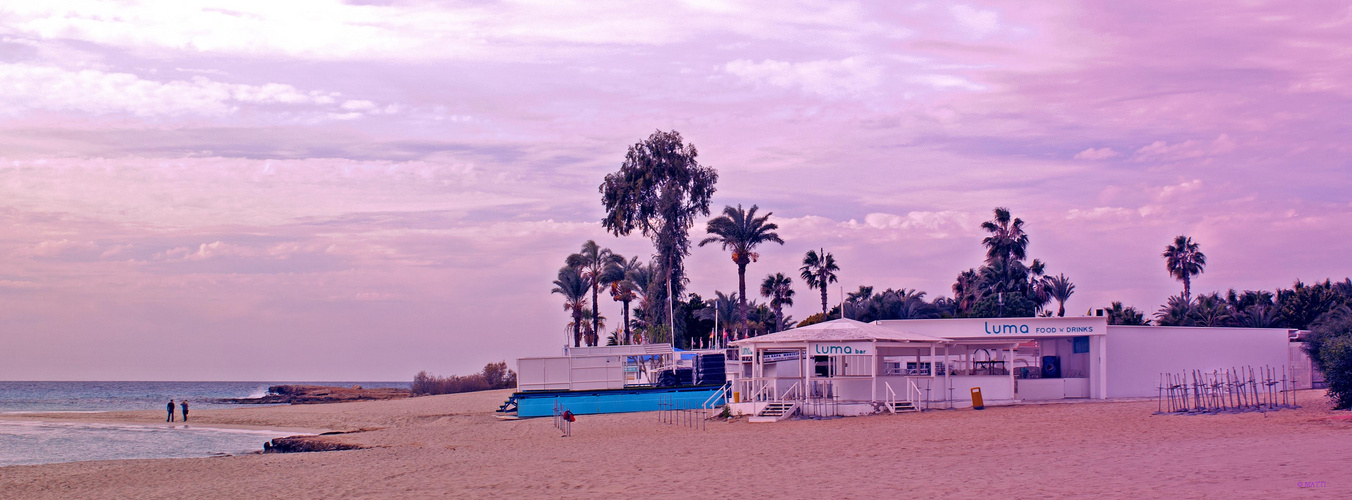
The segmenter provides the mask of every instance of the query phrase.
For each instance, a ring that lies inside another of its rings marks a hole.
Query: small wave
[[[268,393],[268,386],[263,386],[256,389],[243,399],[257,399],[265,397]]]

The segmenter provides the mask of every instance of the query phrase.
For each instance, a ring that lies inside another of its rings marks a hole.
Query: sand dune
[[[580,416],[570,438],[562,438],[548,418],[501,422],[492,412],[509,391],[492,392],[358,403],[193,411],[194,424],[280,427],[318,430],[365,431],[329,437],[371,448],[323,453],[249,455],[218,458],[89,462],[0,468],[0,491],[5,498],[54,497],[407,497],[444,496],[595,497],[618,494],[665,498],[788,497],[884,498],[915,495],[1044,497],[1051,496],[1190,497],[1346,496],[1352,494],[1348,465],[1352,460],[1352,421],[1332,411],[1314,391],[1301,394],[1305,408],[1280,412],[1198,416],[1153,416],[1154,401],[1031,405],[810,421],[752,424],[742,421],[710,423],[704,431],[657,423],[654,414]],[[159,411],[21,417],[158,423]],[[1326,487],[1301,488],[1301,481],[1323,481]]]

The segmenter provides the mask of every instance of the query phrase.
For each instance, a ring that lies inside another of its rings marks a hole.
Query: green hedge
[[[1333,400],[1336,410],[1352,409],[1352,337],[1343,336],[1325,340],[1320,351],[1320,363],[1323,367],[1325,378],[1329,385],[1329,396]]]

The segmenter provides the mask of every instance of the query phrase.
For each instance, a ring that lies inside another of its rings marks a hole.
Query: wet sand
[[[493,412],[509,390],[402,400],[219,410],[193,410],[193,425],[357,431],[323,438],[369,447],[361,450],[185,459],[101,461],[0,468],[0,496],[5,498],[210,497],[363,497],[494,496],[586,498],[615,495],[679,498],[783,497],[788,498],[887,498],[913,495],[971,497],[1109,496],[1114,497],[1346,497],[1352,494],[1352,420],[1346,412],[1332,412],[1323,396],[1307,390],[1300,395],[1303,408],[1278,412],[1190,416],[1154,415],[1154,401],[1028,405],[777,423],[709,422],[705,431],[658,423],[654,414],[580,415],[569,438],[561,437],[549,418],[502,421]],[[164,418],[160,411],[9,416],[5,418],[123,422],[153,425]],[[1324,482],[1322,487],[1301,487],[1301,482]]]

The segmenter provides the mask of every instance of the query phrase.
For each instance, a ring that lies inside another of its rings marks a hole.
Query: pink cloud
[[[1074,159],[1081,160],[1102,160],[1112,158],[1118,156],[1119,154],[1111,148],[1089,148],[1078,153],[1074,157]]]

